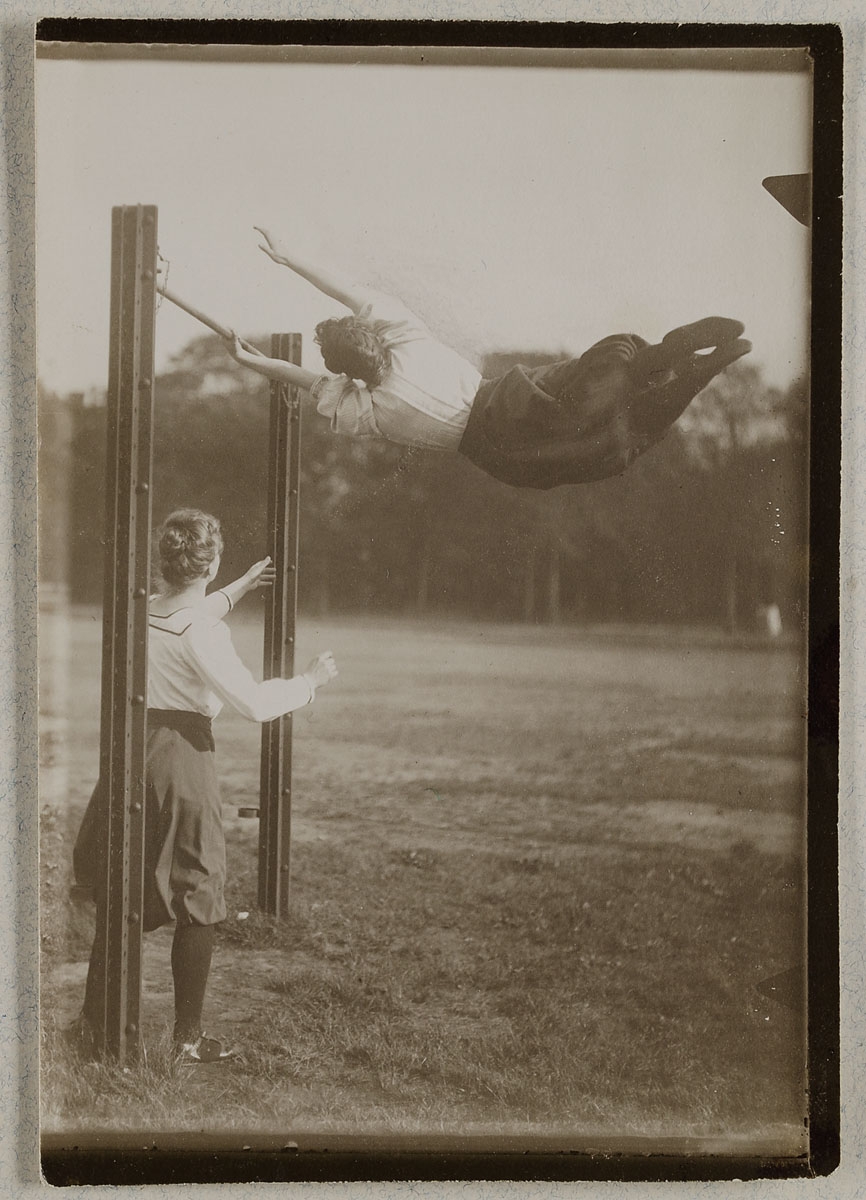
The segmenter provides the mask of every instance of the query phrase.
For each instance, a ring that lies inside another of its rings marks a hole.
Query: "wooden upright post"
[[[300,453],[300,400],[297,388],[271,381],[270,456],[268,492],[268,524],[269,548],[276,570],[275,586],[267,597],[265,620],[264,678],[291,677],[294,672],[294,655],[297,590]],[[288,714],[263,726],[261,756],[258,898],[259,908],[281,919],[288,915],[291,799],[292,791],[292,716]],[[301,336],[296,334],[273,334],[270,356],[301,364]]]
[[[108,385],[100,777],[107,829],[107,869],[97,899],[97,937],[102,939],[106,966],[101,1017],[95,1032],[101,1049],[123,1061],[137,1056],[140,1044],[141,945],[142,927],[147,656],[147,607],[150,567],[153,386],[157,251],[157,208],[138,205],[112,209],[112,246],[109,375]]]

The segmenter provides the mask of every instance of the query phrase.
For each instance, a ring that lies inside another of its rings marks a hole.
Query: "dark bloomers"
[[[751,344],[741,337],[743,324],[731,318],[709,317],[671,331],[656,346],[633,334],[612,335],[591,346],[581,357],[532,368],[515,366],[500,378],[482,381],[458,450],[489,475],[512,486],[547,489],[566,484],[587,483],[620,474],[661,439],[693,399],[722,370],[751,350]]]
[[[387,347],[371,324],[355,316],[348,316],[341,318],[333,318],[320,322],[316,327],[316,342],[320,347],[326,369],[333,374],[342,374],[352,379],[359,379],[371,390],[380,385],[391,366],[391,357]]]

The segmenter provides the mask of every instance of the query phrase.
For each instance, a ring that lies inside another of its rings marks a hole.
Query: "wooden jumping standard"
[[[275,585],[267,596],[263,674],[265,678],[291,677],[294,673],[299,515],[300,451],[300,397],[298,389],[277,381],[270,381],[270,452],[268,494],[268,542],[276,569]],[[292,785],[292,713],[263,725],[261,748],[258,907],[280,919],[288,916],[290,829]],[[274,334],[271,343],[271,357],[301,364],[301,337],[296,334]]]
[[[100,760],[101,799],[106,820],[107,869],[98,882],[96,937],[102,940],[106,966],[100,1016],[95,1031],[99,1049],[123,1061],[137,1057],[140,1046],[141,951],[142,931],[148,594],[150,569],[152,434],[157,252],[157,208],[138,205],[112,209],[110,340],[107,403],[107,442]]]

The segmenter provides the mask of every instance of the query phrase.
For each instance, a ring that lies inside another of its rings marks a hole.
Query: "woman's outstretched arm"
[[[289,250],[284,241],[272,232],[262,227],[254,226],[265,240],[259,247],[276,263],[287,267],[311,283],[325,294],[356,312],[367,302],[369,289],[344,276],[306,261]]]
[[[205,596],[204,609],[218,619],[226,616],[247,593],[257,588],[265,588],[273,585],[276,577],[276,571],[269,556],[252,565],[241,577]]]
[[[311,661],[304,673],[288,679],[274,678],[258,682],[236,653],[227,625],[204,620],[193,622],[183,636],[187,660],[199,676],[218,697],[248,719],[257,722],[267,722],[310,703],[315,697],[317,689],[336,677],[337,671],[331,652],[324,652]]]
[[[231,333],[231,339],[226,339],[225,343],[229,352],[238,363],[251,369],[267,378],[287,383],[309,392],[313,384],[319,376],[313,372],[296,364],[279,359],[271,358],[257,352],[250,352],[237,334]]]

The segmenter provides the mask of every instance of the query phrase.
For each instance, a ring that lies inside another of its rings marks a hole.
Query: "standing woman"
[[[268,558],[254,565],[242,578],[207,597],[205,592],[218,570],[224,544],[218,519],[194,508],[172,512],[158,532],[158,550],[164,589],[150,599],[149,624],[143,929],[147,931],[175,922],[171,956],[175,1005],[174,1046],[182,1062],[212,1062],[230,1056],[219,1041],[201,1032],[202,1011],[214,943],[215,926],[227,916],[224,895],[226,861],[211,721],[227,703],[251,721],[267,722],[312,702],[317,688],[335,677],[336,667],[329,651],[314,658],[301,676],[257,682],[234,650],[229,630],[222,619],[246,592],[273,580]],[[103,873],[106,849],[100,787],[96,786],[73,850],[76,883],[94,887]],[[106,974],[103,947],[96,939],[91,954],[80,1030],[81,1041],[92,1043],[92,1034],[99,1019]],[[97,905],[101,904],[102,888],[96,887]]]

